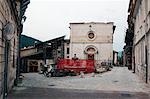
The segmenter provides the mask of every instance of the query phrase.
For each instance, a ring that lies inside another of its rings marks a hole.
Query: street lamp
[[[5,99],[5,95],[6,96],[8,91],[7,87],[7,83],[8,69],[8,58],[9,54],[8,56],[9,50],[9,44],[11,40],[14,36],[15,28],[13,24],[9,22],[9,23],[6,24],[2,30],[3,34],[5,39],[4,38],[5,42],[5,46],[4,57],[5,61],[4,74],[4,83],[3,88],[4,86],[3,91],[3,99]]]

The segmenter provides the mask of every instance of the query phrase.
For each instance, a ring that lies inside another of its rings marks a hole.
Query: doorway
[[[30,66],[29,68],[29,72],[38,72],[38,66]]]
[[[29,60],[28,65],[28,72],[38,72],[38,61],[36,60]]]
[[[86,57],[88,57],[85,59],[91,60],[95,60],[95,56],[98,52],[96,47],[92,45],[88,46],[85,48]]]
[[[90,60],[94,60],[94,54],[87,54],[87,59]]]

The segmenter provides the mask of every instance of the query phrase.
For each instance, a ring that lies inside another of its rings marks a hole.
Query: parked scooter
[[[43,72],[44,76],[49,77],[51,77],[51,73],[52,67],[51,65],[46,65],[44,66],[45,70],[44,68],[44,74]]]

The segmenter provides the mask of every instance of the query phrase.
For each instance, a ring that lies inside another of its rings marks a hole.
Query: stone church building
[[[113,36],[115,28],[113,22],[106,23],[96,22],[91,22],[89,23],[70,23],[70,55],[69,57],[70,59],[74,57],[75,56],[79,58],[80,59],[89,59],[98,60],[103,62],[104,61],[108,61],[112,62],[113,58]]]

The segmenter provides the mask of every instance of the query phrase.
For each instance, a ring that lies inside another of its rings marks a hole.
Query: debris
[[[84,78],[84,74],[82,70],[80,73],[80,78]]]
[[[95,73],[91,73],[93,74],[90,76],[95,77]]]

